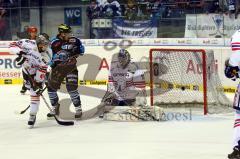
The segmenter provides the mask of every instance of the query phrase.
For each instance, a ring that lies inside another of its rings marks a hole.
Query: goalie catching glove
[[[225,71],[224,69],[225,75],[226,77],[231,79],[235,81],[237,77],[238,79],[239,77],[239,73],[238,75],[239,67],[237,66],[232,66],[229,64],[229,60],[228,59],[225,63]]]

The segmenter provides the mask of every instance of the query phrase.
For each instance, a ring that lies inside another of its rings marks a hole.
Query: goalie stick
[[[110,119],[111,121],[111,116],[113,115],[108,115],[108,113],[113,114],[115,117],[112,118],[119,116],[117,114],[129,115],[140,121],[158,121],[162,120],[151,113],[152,108],[150,107],[148,108],[147,106],[146,108],[142,107],[137,107],[137,109],[133,109],[135,108],[133,107],[127,110],[120,110],[122,111],[118,112],[119,109],[117,108],[124,108],[121,106],[111,106],[111,98],[113,97],[112,93],[109,92],[109,86],[108,89],[105,94],[102,98],[102,102],[100,104],[93,108],[89,110],[85,111],[83,111],[83,114],[79,121],[84,120],[92,119],[93,118],[98,117],[102,118],[106,120]],[[65,102],[66,105],[62,107],[60,107],[60,116],[62,119],[69,120],[74,120],[74,113],[70,111],[69,106],[70,106],[70,103]],[[128,110],[135,110],[140,113],[135,113],[131,111]],[[116,108],[116,111],[112,110]],[[120,117],[119,120],[120,121],[121,121]],[[108,102],[109,100],[109,104]]]
[[[59,125],[62,125],[67,126],[74,125],[74,122],[72,121],[62,121],[58,119],[56,115],[53,115],[56,121]],[[40,95],[43,100],[45,104],[48,108],[51,112],[52,111],[51,107],[50,107],[45,98],[41,93]],[[33,87],[34,83],[34,81],[31,76],[29,72],[27,71],[29,70],[26,70],[28,77],[29,77],[31,86]]]
[[[83,112],[82,117],[79,119],[77,119],[78,121],[91,119],[97,117],[98,117],[103,114],[104,114],[106,103],[104,101],[109,98],[110,94],[109,95],[109,90],[108,88],[110,87],[107,87],[107,90],[105,94],[102,98],[101,103],[95,107],[89,110]],[[75,119],[74,114],[73,112],[69,111],[69,107],[64,106],[60,106],[60,112],[64,112],[59,114],[59,115],[62,119],[69,120],[73,120]]]

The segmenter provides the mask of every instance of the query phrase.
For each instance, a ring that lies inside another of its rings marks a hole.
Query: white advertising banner
[[[227,15],[223,14],[187,14],[186,17],[185,36],[187,38],[229,38],[234,32],[240,28],[240,19],[231,18]]]
[[[133,21],[135,22],[120,19],[116,19],[114,20],[113,21],[113,25],[114,37],[117,38],[157,38],[157,25],[156,25],[154,20],[140,21]]]

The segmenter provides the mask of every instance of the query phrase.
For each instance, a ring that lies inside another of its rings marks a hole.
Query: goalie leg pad
[[[103,117],[104,120],[119,121],[162,121],[162,109],[158,107],[149,107],[151,106],[142,107],[130,106],[132,107],[127,106],[123,107],[107,106],[106,105]]]

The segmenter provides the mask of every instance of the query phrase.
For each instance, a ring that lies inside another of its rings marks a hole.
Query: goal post
[[[214,54],[212,51],[206,51],[202,49],[177,49],[159,48],[155,48],[150,50],[149,54],[150,70],[150,77],[149,81],[150,87],[150,105],[157,105],[161,106],[165,105],[177,107],[181,105],[203,106],[203,112],[205,115],[210,112],[209,109],[211,106],[211,113],[220,112],[220,108],[224,109],[230,106],[230,102],[224,93],[215,63]]]

